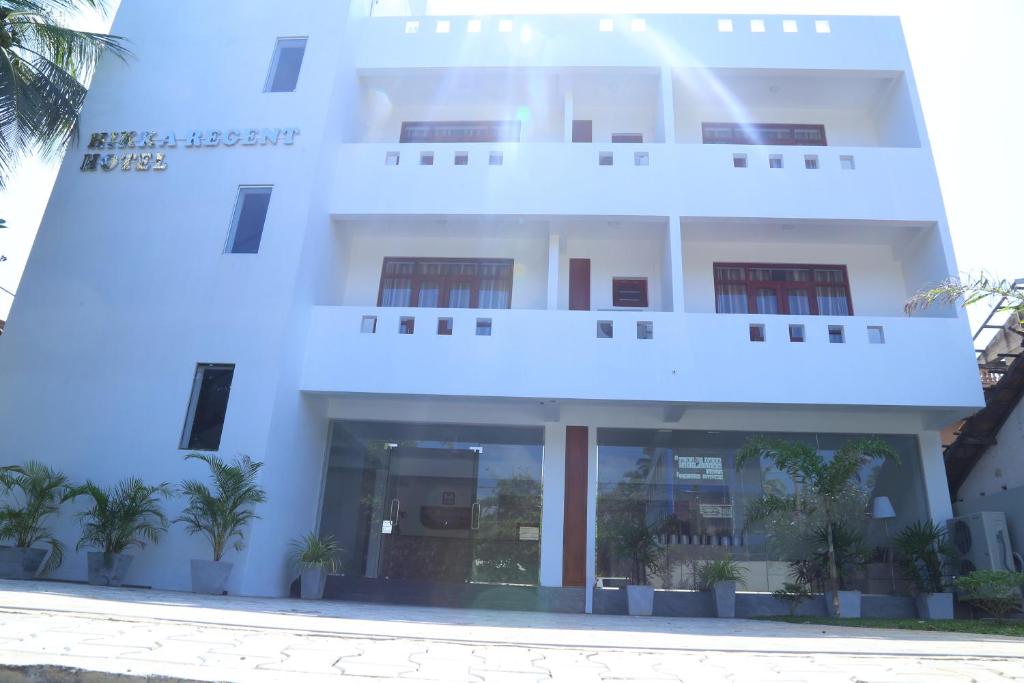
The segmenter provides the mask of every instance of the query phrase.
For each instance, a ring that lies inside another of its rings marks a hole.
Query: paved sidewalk
[[[68,584],[0,581],[0,681],[69,681],[140,680],[153,675],[175,681],[471,681],[568,681],[572,683],[632,681],[846,683],[1024,682],[1024,639],[968,635],[798,625],[740,620],[641,618],[444,609],[230,597],[207,597],[160,591],[98,588]],[[112,674],[89,676],[78,671]]]

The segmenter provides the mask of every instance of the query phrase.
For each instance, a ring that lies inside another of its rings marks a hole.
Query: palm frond
[[[47,519],[58,512],[61,505],[71,497],[72,488],[69,479],[62,473],[36,461],[29,461],[22,465],[0,467],[0,491],[4,499],[0,507],[0,540],[12,540],[17,547],[27,548],[42,543],[50,546],[51,553],[43,569],[44,574],[60,566],[63,559],[63,546],[54,536],[46,524]]]
[[[130,547],[144,548],[147,543],[157,543],[167,527],[167,520],[159,500],[172,496],[172,490],[168,484],[146,485],[140,478],[130,477],[109,488],[104,488],[90,481],[76,489],[77,494],[92,498],[91,506],[78,514],[82,529],[82,536],[75,548],[94,547],[107,553],[118,554]]]
[[[1001,299],[1005,297],[1006,302],[1002,310],[1015,311],[1020,314],[1024,314],[1024,288],[1017,287],[1013,281],[994,278],[984,273],[965,276],[965,278],[949,278],[930,288],[919,291],[906,302],[904,308],[907,315],[922,311],[934,306],[967,306],[989,299]]]

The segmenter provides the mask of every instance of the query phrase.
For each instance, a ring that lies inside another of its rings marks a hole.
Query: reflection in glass
[[[773,591],[791,579],[789,562],[808,549],[792,549],[767,537],[763,526],[746,524],[747,509],[766,493],[789,494],[798,486],[768,460],[754,461],[737,470],[735,456],[751,433],[621,429],[598,429],[598,466],[596,572],[599,578],[624,578],[632,574],[631,560],[622,555],[619,540],[643,524],[652,529],[664,551],[662,565],[649,579],[653,585],[666,588],[694,588],[694,571],[706,560],[731,558],[748,570],[745,591]],[[883,437],[899,452],[902,464],[877,461],[865,464],[858,475],[860,508],[864,508],[872,497],[886,495],[892,500],[899,518],[889,522],[893,530],[927,517],[926,500],[919,468],[916,439],[910,436]],[[829,457],[843,442],[857,436],[829,434],[771,434],[782,438],[807,441]],[[873,584],[865,572],[857,579],[865,591],[889,592],[890,581],[887,565],[882,565]],[[869,552],[888,543],[884,529],[864,518],[865,544]]]
[[[335,422],[333,427],[321,522],[321,535],[333,534],[344,549],[345,574],[379,578],[536,585],[538,581],[541,501],[542,429],[373,422]]]

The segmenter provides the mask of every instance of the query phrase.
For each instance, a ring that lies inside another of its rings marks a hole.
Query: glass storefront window
[[[649,583],[662,588],[693,589],[695,572],[704,561],[729,558],[736,561],[747,571],[745,590],[771,592],[790,579],[790,560],[805,559],[807,548],[793,548],[778,531],[746,522],[749,507],[767,493],[791,494],[797,484],[766,460],[736,467],[736,454],[753,433],[623,429],[598,429],[598,475],[596,568],[598,578],[626,578],[637,572],[623,549],[623,540],[640,528],[650,529],[662,551],[660,566],[647,577]],[[856,511],[851,523],[870,555],[879,556],[893,533],[914,521],[928,517],[915,437],[890,435],[884,439],[899,453],[901,463],[876,461],[862,466],[853,494]],[[807,441],[827,457],[855,435],[829,434],[770,434],[785,439]],[[869,563],[855,578],[862,591],[891,592],[887,564],[873,571]],[[885,526],[867,517],[872,497],[889,496],[898,516]]]
[[[344,573],[363,577],[463,582],[537,585],[539,568],[543,429],[534,428],[340,421],[333,424],[320,527],[321,535],[333,535],[343,549]]]

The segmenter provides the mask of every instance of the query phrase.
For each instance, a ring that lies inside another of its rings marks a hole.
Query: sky
[[[946,207],[958,265],[962,273],[985,271],[1000,278],[1024,277],[1024,225],[1017,207],[1024,192],[1024,97],[1020,68],[1024,67],[1024,0],[978,0],[955,3],[951,0],[628,0],[433,0],[433,13],[569,13],[608,14],[660,12],[735,14],[895,15],[902,21]],[[0,232],[0,254],[8,258],[0,264],[0,286],[15,293],[58,168],[31,158],[21,164],[5,190],[0,190],[0,214],[10,227]],[[87,30],[105,30],[110,20],[88,15],[75,21]],[[6,318],[13,297],[0,290],[0,319]],[[970,314],[975,326],[987,311],[976,307]]]

